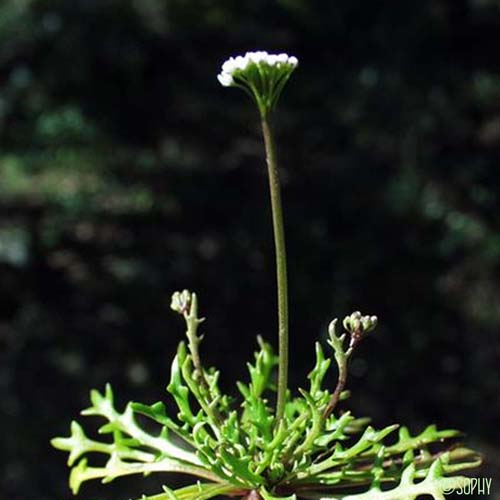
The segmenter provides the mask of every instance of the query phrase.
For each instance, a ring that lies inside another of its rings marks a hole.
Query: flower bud
[[[189,314],[190,309],[191,305],[192,295],[188,290],[184,290],[182,292],[176,291],[172,296],[170,308],[175,311],[181,314]]]
[[[343,325],[346,330],[350,333],[354,335],[360,335],[368,332],[372,330],[376,327],[378,320],[377,316],[369,316],[367,315],[363,316],[360,311],[356,311],[350,315],[345,317],[343,321]]]
[[[368,332],[372,330],[376,327],[377,323],[377,319],[378,320],[376,316],[363,316],[361,320],[362,327],[364,332]]]

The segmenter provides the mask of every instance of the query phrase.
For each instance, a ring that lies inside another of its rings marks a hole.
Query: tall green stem
[[[285,237],[278,167],[275,145],[271,125],[268,117],[264,114],[261,121],[266,153],[266,159],[268,170],[275,247],[277,282],[278,316],[279,360],[278,386],[276,416],[278,422],[283,416],[287,390],[288,368],[288,294]]]

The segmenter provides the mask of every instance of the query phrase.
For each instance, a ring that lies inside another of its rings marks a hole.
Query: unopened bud
[[[192,294],[188,290],[184,290],[181,292],[176,291],[172,296],[171,303],[171,309],[181,314],[189,314],[190,309],[191,305],[191,300]]]
[[[372,330],[376,327],[378,319],[377,316],[364,316],[361,320],[362,327],[364,332],[368,332]]]
[[[345,317],[343,321],[343,326],[349,333],[358,335],[369,332],[375,328],[378,320],[377,316],[363,316],[360,311],[356,311],[350,315]]]

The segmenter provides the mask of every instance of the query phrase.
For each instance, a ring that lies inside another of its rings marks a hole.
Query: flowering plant
[[[461,435],[456,430],[439,430],[433,425],[413,436],[408,429],[395,424],[378,430],[369,425],[369,419],[338,411],[338,404],[349,397],[346,387],[349,361],[360,342],[377,326],[377,317],[356,312],[345,317],[339,329],[335,318],[328,327],[328,343],[334,352],[332,357],[326,356],[321,345],[316,343],[316,362],[308,377],[308,387],[291,392],[288,387],[288,301],[284,230],[276,150],[269,118],[285,84],[297,65],[297,59],[284,54],[270,55],[265,52],[257,52],[226,60],[218,77],[221,85],[241,87],[253,98],[260,112],[269,178],[275,243],[278,301],[278,354],[260,337],[254,363],[248,363],[249,382],[236,382],[242,400],[237,401],[222,392],[218,384],[219,370],[203,366],[200,354],[201,336],[198,329],[205,318],[199,316],[197,295],[186,290],[172,294],[171,308],[185,320],[187,343],[181,341],[172,364],[168,391],[177,405],[178,413],[175,418],[168,416],[162,401],[149,405],[131,402],[121,411],[114,405],[112,388],[108,384],[104,392],[91,391],[91,406],[81,415],[102,417],[105,421],[98,433],[110,436],[106,441],[89,438],[77,421],[72,422],[70,437],[52,439],[53,446],[69,452],[70,486],[75,495],[82,483],[92,479],[101,479],[105,483],[128,474],[162,472],[182,473],[197,478],[193,484],[174,490],[165,485],[161,493],[141,497],[145,500],[206,500],[219,495],[238,496],[253,500],[294,500],[300,498],[331,500],[412,500],[422,495],[429,495],[438,500],[449,490],[463,486],[468,479],[459,472],[478,466],[482,460],[476,453],[452,441]],[[324,378],[334,359],[339,377],[333,391],[325,386]],[[86,454],[100,453],[110,457],[103,466],[89,466]],[[137,415],[148,417],[157,428],[156,432],[139,424]],[[278,372],[276,385],[274,374],[276,367]]]

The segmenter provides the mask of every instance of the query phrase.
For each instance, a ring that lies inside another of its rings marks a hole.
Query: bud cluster
[[[192,298],[192,294],[188,290],[184,290],[181,292],[177,291],[172,295],[171,302],[171,306],[170,304],[171,309],[180,314],[185,315],[185,314],[189,315],[191,307]]]
[[[346,330],[351,334],[358,333],[367,333],[373,330],[377,325],[378,320],[377,316],[371,316],[367,315],[363,316],[360,311],[356,311],[350,315],[345,317],[343,321],[343,325]]]
[[[343,326],[350,335],[351,337],[349,347],[352,348],[363,338],[365,334],[375,329],[377,325],[378,320],[377,316],[362,315],[360,311],[355,311],[350,315],[345,317],[343,321]]]

